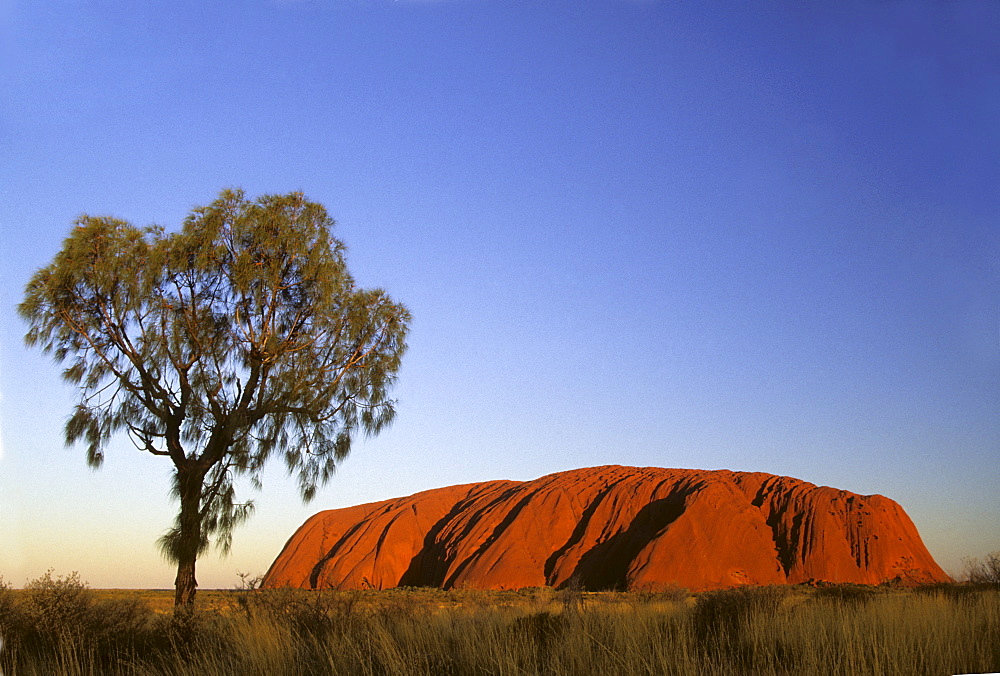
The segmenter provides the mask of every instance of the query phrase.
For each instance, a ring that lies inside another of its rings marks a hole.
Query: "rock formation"
[[[263,586],[343,589],[417,586],[500,589],[577,584],[586,589],[654,589],[674,586],[703,590],[747,584],[761,585],[818,581],[875,584],[890,580],[917,583],[949,580],[925,548],[911,520],[897,503],[880,495],[863,496],[786,477],[760,473],[606,466],[557,473],[528,482],[494,481],[429,490],[407,497],[319,513],[307,520],[289,540],[264,577]]]

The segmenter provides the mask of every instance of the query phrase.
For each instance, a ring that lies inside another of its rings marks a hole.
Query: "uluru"
[[[756,472],[603,466],[555,473],[527,482],[500,480],[434,489],[401,498],[316,513],[293,534],[262,580],[265,587],[355,589],[406,586],[495,589],[577,586],[587,590],[661,589],[680,586],[695,591],[739,586],[817,582],[875,584],[891,581],[916,584],[950,580],[928,552],[910,518],[896,502],[880,495],[861,495],[792,478]]]

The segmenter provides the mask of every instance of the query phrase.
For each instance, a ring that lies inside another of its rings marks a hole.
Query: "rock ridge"
[[[495,589],[579,586],[587,590],[684,588],[704,590],[744,585],[791,584],[814,581],[871,584],[893,581],[923,583],[949,580],[929,554],[911,520],[895,501],[880,495],[861,495],[788,477],[756,472],[627,467],[613,465],[559,472],[526,482],[501,480],[431,489],[405,497],[316,513],[293,534],[264,577],[262,586],[347,589],[417,586]]]

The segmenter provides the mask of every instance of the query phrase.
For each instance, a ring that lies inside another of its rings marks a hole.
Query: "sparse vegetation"
[[[971,557],[964,559],[964,568],[963,579],[970,584],[979,585],[989,585],[1000,586],[1000,551],[996,551],[987,555],[981,560],[975,557]]]
[[[945,674],[1000,671],[1000,590],[967,584],[939,585],[916,589],[850,586],[746,588],[701,594],[639,592],[587,593],[576,590],[531,589],[501,592],[424,589],[349,592],[253,589],[253,583],[233,591],[202,595],[194,613],[176,615],[151,609],[146,600],[152,592],[105,592],[89,589],[76,574],[54,578],[50,572],[17,591],[0,581],[0,627],[5,643],[0,662],[7,676],[42,674],[592,674]]]

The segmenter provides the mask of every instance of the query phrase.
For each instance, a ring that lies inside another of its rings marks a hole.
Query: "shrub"
[[[52,577],[52,568],[43,575],[27,583],[23,592],[22,608],[31,627],[41,640],[50,643],[81,640],[94,602],[93,595],[86,583],[81,581],[77,572],[73,572],[66,576]]]
[[[24,619],[20,609],[16,603],[14,593],[8,583],[0,575],[0,652],[6,647],[10,648],[20,644],[24,623]]]
[[[974,601],[981,597],[981,592],[992,588],[992,585],[980,583],[958,582],[943,582],[917,586],[913,590],[916,594],[923,595],[940,595],[950,600],[959,601]]]
[[[773,614],[781,605],[785,596],[785,590],[775,587],[739,587],[735,588],[703,593],[698,596],[692,617],[693,626],[699,638],[704,639],[721,632],[739,631],[751,617],[763,614]]]
[[[533,646],[534,658],[541,668],[549,665],[553,652],[566,631],[569,623],[565,615],[543,611],[516,618],[511,625],[512,634],[515,641],[527,646]]]
[[[137,598],[130,599],[112,599],[98,600],[91,606],[87,624],[88,633],[95,646],[101,649],[111,649],[115,646],[124,646],[133,647],[146,638],[146,630],[150,623],[152,614],[147,605]]]
[[[967,583],[976,584],[1000,585],[1000,551],[995,551],[985,556],[982,561],[975,557],[970,557],[963,559],[964,567],[964,571],[962,576]]]
[[[658,603],[662,602],[671,603],[683,603],[690,597],[690,593],[688,589],[674,585],[664,586],[658,585],[654,587],[646,587],[639,585],[635,585],[629,588],[628,593],[630,597],[641,603]]]
[[[51,569],[43,575],[28,582],[17,596],[5,585],[0,591],[0,631],[10,650],[30,662],[44,659],[48,656],[58,656],[64,660],[68,654],[75,659],[103,659],[135,649],[146,637],[151,614],[147,606],[137,598],[111,599],[98,599],[76,572],[54,577]]]
[[[238,592],[235,597],[236,607],[249,619],[264,619],[286,624],[298,635],[310,634],[316,636],[329,632],[335,634],[342,633],[353,615],[361,593],[354,591],[341,592],[325,590],[309,591],[287,588],[272,589],[256,589]]]
[[[724,658],[743,668],[750,669],[756,666],[753,661],[758,658],[771,657],[781,651],[781,636],[765,637],[772,645],[758,645],[759,633],[756,625],[758,618],[774,618],[783,604],[788,588],[768,587],[739,587],[700,594],[690,617],[691,627],[698,648],[705,654]]]
[[[843,604],[861,604],[872,600],[878,592],[874,587],[868,585],[844,583],[845,584],[830,584],[817,587],[813,594],[813,598]]]

